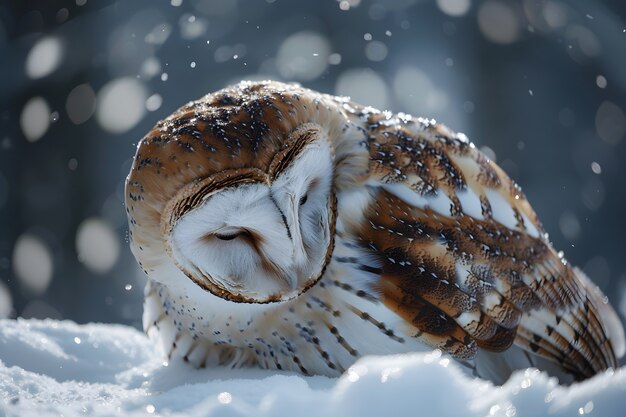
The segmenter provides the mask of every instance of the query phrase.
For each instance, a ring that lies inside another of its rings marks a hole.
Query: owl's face
[[[162,227],[169,254],[180,269],[199,286],[222,298],[233,301],[252,303],[262,303],[289,300],[305,291],[320,278],[332,251],[335,217],[335,199],[333,193],[333,159],[330,145],[325,138],[317,138],[302,146],[281,151],[274,157],[268,173],[252,168],[235,169],[220,172],[183,188],[168,206]]]

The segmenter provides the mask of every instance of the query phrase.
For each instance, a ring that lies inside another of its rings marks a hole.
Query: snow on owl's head
[[[181,285],[181,281],[193,284],[223,299],[248,303],[265,303],[292,299],[308,289],[321,277],[332,252],[335,221],[335,198],[333,186],[334,164],[333,148],[327,132],[321,126],[277,117],[290,111],[270,105],[270,98],[251,94],[245,97],[214,95],[189,104],[159,124],[140,143],[127,183],[127,204],[133,253],[150,278],[168,285]],[[207,100],[221,105],[206,108]]]

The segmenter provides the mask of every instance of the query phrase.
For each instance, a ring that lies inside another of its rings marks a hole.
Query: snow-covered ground
[[[465,376],[455,363],[437,353],[365,358],[359,361],[339,380],[256,370],[192,369],[183,363],[166,363],[146,337],[133,328],[116,325],[93,324],[81,325],[66,321],[0,320],[0,416],[60,415],[65,416],[105,415],[258,416],[438,416],[574,416],[585,414],[596,416],[626,416],[626,369],[607,373],[568,388],[559,386],[544,374],[532,369],[518,372],[502,388]]]

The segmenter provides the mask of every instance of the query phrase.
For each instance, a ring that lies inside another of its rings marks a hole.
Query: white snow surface
[[[292,373],[255,370],[193,369],[184,363],[167,363],[152,342],[136,329],[119,325],[99,324],[78,325],[70,321],[0,320],[0,416],[105,416],[112,415],[135,416],[161,415],[168,416],[404,416],[575,416],[589,414],[596,416],[626,416],[626,372],[624,368],[604,373],[584,382],[567,387],[560,386],[545,374],[533,369],[516,372],[502,387],[466,376],[455,362],[438,352],[380,357],[362,358],[340,378],[308,377]]]

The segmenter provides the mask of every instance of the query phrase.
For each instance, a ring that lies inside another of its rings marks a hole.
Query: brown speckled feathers
[[[470,365],[481,352],[507,352],[515,347],[527,357],[527,366],[538,365],[534,358],[550,361],[578,380],[617,365],[616,355],[623,352],[623,334],[618,319],[604,297],[581,272],[568,264],[552,247],[538,219],[519,187],[495,164],[473,146],[466,137],[430,120],[385,112],[296,86],[272,82],[242,83],[189,103],[160,123],[141,141],[127,184],[127,206],[134,254],[148,275],[172,292],[151,290],[150,296],[159,298],[147,313],[150,324],[171,315],[177,333],[189,332],[195,340],[206,339],[207,349],[232,349],[254,356],[279,351],[286,337],[270,329],[279,320],[286,334],[302,335],[302,322],[308,322],[310,349],[293,342],[285,352],[296,368],[331,374],[349,366],[355,355],[413,350],[408,340],[418,340]],[[234,302],[203,301],[204,291],[182,283],[178,291],[177,264],[168,260],[167,238],[180,218],[202,206],[213,193],[251,183],[272,187],[273,181],[318,137],[331,143],[333,163],[332,208],[337,224],[334,250],[331,241],[320,281],[293,300],[250,315]],[[376,326],[376,334],[391,341],[388,348],[368,348],[368,341],[338,335],[356,330],[355,320]],[[185,312],[175,315],[168,307],[177,293],[203,313],[192,320]],[[216,321],[226,323],[239,313],[245,323],[236,342],[234,330],[214,328]],[[273,361],[262,359],[243,361],[281,369],[286,366],[272,355]],[[315,323],[305,317],[322,317],[320,330],[313,334]],[[350,351],[347,359],[333,349]],[[322,307],[313,315],[315,305]]]
[[[420,194],[444,192],[450,200],[449,213],[439,213],[429,208],[417,208],[385,190],[376,190],[373,203],[366,211],[367,220],[360,232],[362,241],[382,263],[380,282],[377,286],[386,305],[405,319],[415,336],[459,358],[472,358],[478,348],[497,352],[506,350],[514,343],[529,351],[556,362],[580,378],[617,365],[614,350],[599,317],[598,304],[606,302],[589,293],[577,278],[577,273],[551,247],[536,216],[519,188],[505,173],[467,142],[459,140],[442,125],[426,125],[422,132],[412,132],[399,125],[382,123],[383,115],[371,115],[367,117],[370,130],[370,173],[384,183],[400,183]],[[512,229],[495,220],[485,190],[496,191],[509,205],[516,223]],[[456,194],[468,189],[479,196],[483,220],[467,215]],[[528,231],[529,224],[536,231],[533,237]]]

